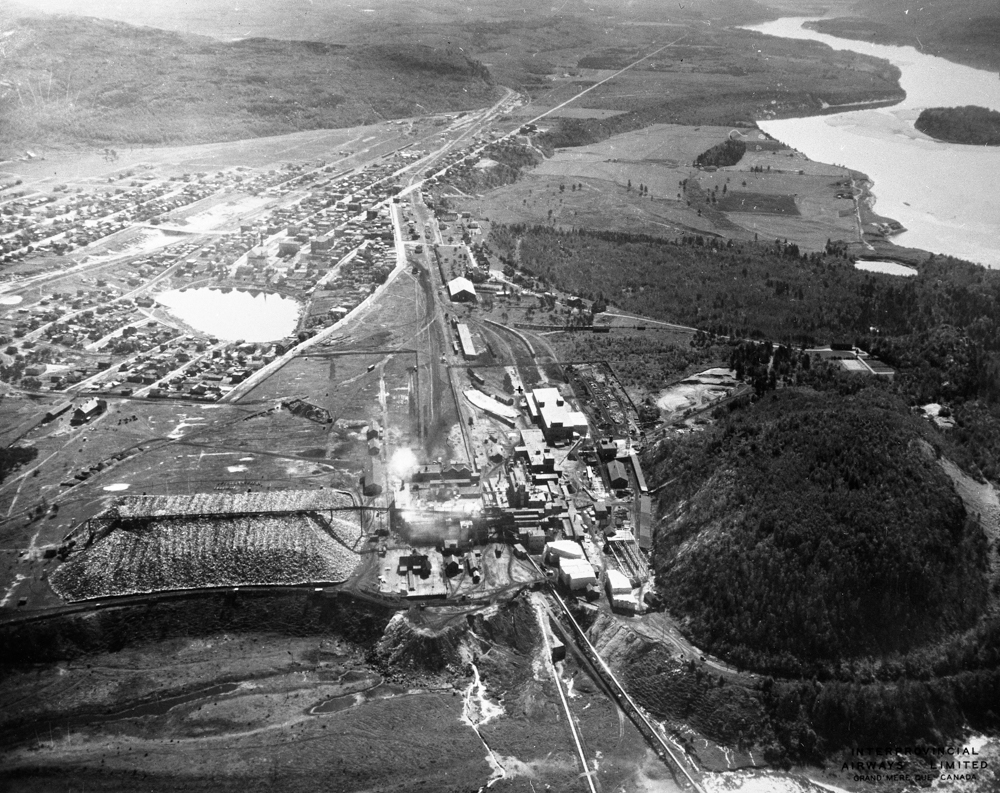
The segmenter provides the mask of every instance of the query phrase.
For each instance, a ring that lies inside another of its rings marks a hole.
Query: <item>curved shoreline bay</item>
[[[900,83],[908,95],[904,101],[891,107],[871,108],[823,116],[758,122],[761,129],[817,161],[837,163],[868,174],[875,185],[878,212],[899,221],[908,230],[895,239],[899,244],[960,257],[992,267],[1000,267],[1000,243],[995,232],[1000,226],[1000,199],[994,186],[1000,177],[1000,149],[940,142],[915,129],[914,123],[924,108],[970,104],[1000,111],[1000,83],[994,73],[973,69],[920,53],[912,47],[887,46],[837,38],[802,27],[810,18],[786,18],[750,28],[768,35],[821,41],[835,48],[885,58],[901,70]]]

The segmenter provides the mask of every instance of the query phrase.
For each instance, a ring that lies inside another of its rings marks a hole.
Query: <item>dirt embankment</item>
[[[537,627],[530,614],[524,612],[523,598],[517,598],[500,605],[474,609],[437,608],[415,609],[395,615],[386,626],[383,634],[375,646],[374,656],[382,666],[398,669],[418,669],[434,671],[464,667],[480,655],[497,649],[526,654],[532,651],[538,640]]]
[[[689,753],[695,756],[703,769],[721,771],[754,766],[764,760],[764,752],[775,740],[771,724],[750,680],[713,673],[704,663],[685,659],[662,644],[640,635],[611,615],[601,613],[588,629],[588,637],[640,706],[664,723]],[[692,737],[692,728],[699,734]]]
[[[362,602],[334,594],[302,591],[277,593],[255,592],[221,592],[190,599],[165,601],[62,616],[0,627],[0,668],[16,668],[71,659],[90,654],[120,650],[129,646],[176,637],[192,637],[245,632],[272,632],[292,636],[336,634],[364,646],[370,646],[383,632],[393,613],[392,609]]]

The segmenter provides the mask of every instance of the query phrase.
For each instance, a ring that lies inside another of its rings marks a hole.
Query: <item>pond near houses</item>
[[[277,340],[294,334],[302,306],[293,299],[272,293],[204,288],[165,291],[155,299],[176,317],[197,330],[222,340],[241,340],[249,342],[261,342]]]

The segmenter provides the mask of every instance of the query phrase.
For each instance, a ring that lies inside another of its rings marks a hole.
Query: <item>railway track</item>
[[[578,647],[609,690],[617,703],[653,747],[661,759],[687,782],[691,789],[699,793],[706,793],[704,788],[688,769],[678,755],[679,750],[668,742],[661,734],[654,723],[649,719],[630,696],[589,640],[559,594],[550,584],[550,595],[568,622]]]

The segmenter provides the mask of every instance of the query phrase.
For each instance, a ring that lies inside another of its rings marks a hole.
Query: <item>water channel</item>
[[[876,211],[903,224],[908,230],[894,239],[898,244],[956,256],[996,268],[1000,266],[1000,156],[1000,148],[938,142],[914,129],[914,122],[923,108],[977,105],[1000,111],[1000,81],[996,73],[974,69],[924,54],[911,47],[880,45],[834,37],[801,27],[809,18],[785,18],[749,28],[772,36],[820,41],[838,50],[848,50],[887,59],[901,70],[900,83],[908,97],[901,103],[887,108],[865,109],[831,115],[758,122],[761,129],[817,161],[843,165],[867,173],[874,182],[873,191],[877,199]]]
[[[156,296],[156,300],[182,321],[201,332],[225,341],[267,342],[283,338],[294,333],[301,307],[297,301],[272,293],[223,290],[216,288],[193,288],[182,290],[172,290]]]

